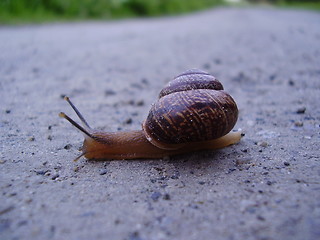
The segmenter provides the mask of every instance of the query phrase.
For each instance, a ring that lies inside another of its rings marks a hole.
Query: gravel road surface
[[[320,106],[320,14],[316,12],[265,8],[230,9],[220,8],[185,16],[121,21],[48,24],[29,26],[0,26],[0,137],[0,240],[34,239],[121,239],[126,240],[197,239],[245,239],[249,240],[292,239],[311,240],[320,238]],[[89,161],[83,158],[76,162],[72,161],[78,154],[83,138],[81,133],[58,115],[61,110],[76,119],[75,114],[63,99],[64,94],[70,96],[92,126],[106,131],[139,130],[161,88],[176,75],[191,68],[198,68],[210,72],[219,79],[238,104],[240,114],[236,129],[240,128],[246,133],[239,144],[224,149],[187,154],[164,159]]]

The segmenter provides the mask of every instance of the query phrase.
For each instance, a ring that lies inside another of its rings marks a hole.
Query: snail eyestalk
[[[80,112],[71,101],[69,97],[65,96],[64,99],[65,100],[66,100],[73,109],[81,121],[87,128],[91,129],[91,128],[85,119]]]
[[[84,128],[77,123],[67,115],[63,112],[60,112],[59,115],[59,117],[64,118],[70,122],[71,124],[77,128],[82,132],[88,136],[92,138],[93,137],[92,134],[91,134]]]

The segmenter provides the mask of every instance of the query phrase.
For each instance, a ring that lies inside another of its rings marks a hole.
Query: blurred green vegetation
[[[302,8],[307,9],[320,10],[320,0],[246,0],[250,3],[267,3],[272,4],[278,6],[287,7]]]
[[[12,23],[35,22],[39,22],[57,20],[98,19],[114,19],[126,17],[145,16],[150,16],[169,15],[199,10],[214,6],[223,3],[223,0],[0,0],[0,23]]]
[[[303,8],[307,9],[320,10],[320,0],[285,0],[279,0],[278,3],[278,5],[288,7],[292,7]]]
[[[171,15],[189,12],[224,4],[228,2],[253,3],[266,3],[278,6],[306,8],[320,10],[320,0],[0,0],[0,24],[9,24],[52,21],[77,20],[90,19],[116,19],[128,17],[144,17],[166,15]]]

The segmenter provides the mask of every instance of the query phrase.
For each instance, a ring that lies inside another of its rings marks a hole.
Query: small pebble
[[[139,106],[143,106],[144,105],[144,101],[142,100],[140,100],[136,102],[136,105]]]
[[[269,78],[272,82],[276,77],[276,74],[273,74],[269,76]]]
[[[233,81],[238,82],[244,82],[248,79],[247,78],[243,72],[239,72],[238,75],[233,78]]]
[[[157,201],[161,196],[162,194],[159,192],[155,192],[151,194],[151,198],[153,201]]]
[[[236,161],[236,165],[240,165],[249,163],[253,160],[250,158],[240,158],[242,159],[237,159]]]
[[[287,162],[282,163],[286,166],[290,166],[290,164],[291,163]]]
[[[209,63],[205,63],[203,66],[203,68],[207,70],[211,68],[209,67],[211,67]]]
[[[236,168],[229,168],[229,169],[227,173],[228,174],[233,172],[237,170]]]
[[[125,122],[125,124],[132,124],[133,121],[132,118],[128,118]]]
[[[68,144],[64,146],[64,149],[68,150],[73,146],[70,144]]]
[[[295,84],[295,83],[291,78],[288,82],[289,86],[294,86]]]
[[[10,114],[11,112],[12,111],[8,109],[6,110],[5,111],[6,114]]]
[[[111,96],[116,94],[116,92],[110,89],[106,90],[105,90],[104,94],[105,92],[105,96]]]
[[[298,108],[296,112],[298,114],[304,114],[306,110],[306,107],[300,107],[302,108]]]
[[[62,169],[62,165],[58,164],[54,166],[55,171],[56,170],[58,170]]]
[[[265,218],[262,216],[258,215],[257,218],[257,219],[261,221],[265,221]]]
[[[35,137],[33,136],[29,138],[28,141],[35,141]]]
[[[214,59],[214,63],[218,65],[222,63],[220,59]]]
[[[44,175],[50,170],[35,170],[34,172],[38,175]]]
[[[198,209],[199,208],[198,205],[194,204],[190,204],[190,206],[189,204],[190,208],[194,209]]]
[[[21,220],[23,221],[19,221],[17,225],[18,227],[26,225],[28,222],[27,220]]]
[[[59,176],[59,174],[54,174],[51,179],[54,180],[56,180]]]
[[[163,197],[164,200],[170,200],[171,198],[169,194],[167,192]]]
[[[171,177],[171,179],[179,179],[180,175],[180,173],[179,172],[175,172]]]
[[[142,78],[141,81],[143,84],[148,85],[149,83],[147,79],[146,78]]]
[[[268,145],[268,143],[264,141],[260,142],[257,142],[257,145],[263,147],[267,147]]]
[[[105,169],[101,169],[103,170],[100,170],[99,174],[101,175],[105,175],[107,172],[107,170]]]
[[[126,239],[130,240],[142,240],[142,239],[139,234],[140,233],[136,231],[132,233],[128,236],[130,237]]]
[[[293,124],[297,127],[302,127],[303,126],[303,122],[299,121],[297,121]]]
[[[203,181],[200,181],[198,183],[201,185],[203,185],[207,182]]]

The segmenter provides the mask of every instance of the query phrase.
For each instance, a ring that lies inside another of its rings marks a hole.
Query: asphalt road
[[[62,23],[30,26],[0,27],[0,117],[0,239],[124,239],[128,240],[169,239],[264,239],[296,239],[311,240],[320,238],[320,166],[319,141],[320,107],[320,14],[316,12],[265,8],[241,9],[220,8],[187,16],[106,22]],[[71,161],[78,156],[83,137],[80,132],[58,116],[60,110],[76,117],[62,97],[69,95],[93,127],[107,131],[139,130],[161,88],[176,75],[190,68],[200,68],[215,75],[237,102],[240,112],[236,129],[241,128],[246,134],[239,144],[220,150],[187,154],[166,159],[118,161],[89,161],[83,158],[76,162]]]

